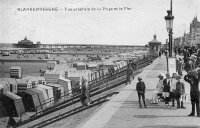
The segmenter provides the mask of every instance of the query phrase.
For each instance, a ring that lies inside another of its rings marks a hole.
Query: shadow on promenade
[[[111,101],[114,102],[118,103],[117,102],[119,103],[122,102],[123,105],[119,107],[122,108],[134,108],[138,109],[136,108],[140,109],[148,109],[146,110],[150,109],[165,110],[173,111],[174,110],[185,110],[183,109],[179,109],[175,107],[169,107],[165,106],[163,102],[159,102],[158,104],[154,104],[147,102],[150,100],[146,99],[146,102],[147,108],[142,107],[142,108],[139,107],[139,105],[138,101],[122,101],[124,102],[120,101]],[[116,106],[114,105],[112,106],[108,106],[111,107],[116,108],[120,106]],[[141,104],[143,105],[143,103],[141,100]]]

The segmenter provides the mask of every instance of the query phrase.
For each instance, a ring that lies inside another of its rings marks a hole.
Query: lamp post
[[[172,32],[173,28],[173,22],[174,16],[172,16],[172,0],[171,1],[171,9],[169,10],[167,10],[167,14],[169,15],[165,16],[166,24],[167,31],[169,34],[168,33],[169,37],[169,57],[172,57],[172,38],[173,30]]]
[[[168,54],[169,49],[168,46],[168,40],[166,38],[166,51],[167,49],[166,54],[167,66],[167,73],[169,73],[169,67]]]

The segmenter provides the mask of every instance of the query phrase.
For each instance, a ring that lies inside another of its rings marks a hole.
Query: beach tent
[[[40,84],[36,87],[39,87],[45,89],[49,100],[51,105],[53,105],[54,101],[53,87],[52,89],[52,87]]]
[[[88,63],[87,66],[89,70],[96,69],[100,66],[96,63]]]
[[[64,92],[66,94],[71,93],[72,90],[70,89],[72,89],[71,80],[67,79],[63,77],[60,77],[58,80],[58,84],[63,86]]]
[[[50,59],[50,54],[45,54],[45,59]]]
[[[53,90],[54,101],[57,102],[60,100],[62,101],[64,98],[64,90],[63,85],[57,84],[49,84],[45,85],[48,86],[54,89]]]
[[[1,91],[4,92],[10,91],[10,86],[8,82],[6,81],[0,81],[0,85],[2,89]]]
[[[28,90],[21,92],[16,95],[20,95],[18,96],[22,97],[22,99],[26,112],[33,112],[37,111],[37,112],[41,110],[42,109],[40,105],[40,100],[36,92]]]
[[[30,80],[32,84],[32,87],[34,87],[39,84],[39,82],[36,76],[26,76],[22,78],[22,79],[26,80]]]
[[[47,69],[52,69],[50,70],[54,69],[55,65],[57,64],[56,61],[48,61],[47,64]]]
[[[43,92],[35,88],[31,88],[33,89],[29,89],[28,91],[32,91],[33,93],[37,93],[37,94],[39,101],[40,105],[36,107],[38,108],[36,109],[40,108],[45,109],[47,106],[45,102],[45,98],[44,97]]]
[[[86,63],[80,62],[78,62],[77,65],[76,69],[79,70],[86,70],[87,68]]]
[[[16,78],[17,79],[22,77],[22,73],[21,68],[20,66],[11,66],[10,71],[10,78]]]
[[[60,71],[51,70],[47,70],[45,75],[44,76],[46,83],[57,83],[58,81],[58,77],[59,79],[62,75],[60,74],[64,74],[64,71],[58,72]]]
[[[63,64],[66,65],[66,60],[59,60],[59,64]]]
[[[0,78],[0,81],[5,81],[9,87],[9,90],[7,91],[9,91],[16,94],[17,92],[17,84],[16,79],[12,78]]]
[[[51,105],[50,102],[50,98],[49,100],[48,95],[46,89],[39,87],[34,88],[42,92],[42,94],[43,94],[46,106],[49,107]]]
[[[32,84],[30,80],[20,79],[16,79],[17,85],[17,91],[19,92],[30,89],[31,87],[32,89]]]
[[[1,103],[2,101],[3,106],[6,110],[7,114],[7,116],[16,117],[20,117],[22,113],[23,114],[25,111],[24,106],[22,100],[23,99],[19,96],[11,92],[8,92],[1,94],[0,99]]]

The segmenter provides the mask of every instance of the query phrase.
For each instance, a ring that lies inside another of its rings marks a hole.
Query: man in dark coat
[[[185,74],[184,80],[188,82],[190,85],[190,94],[191,98],[192,112],[187,116],[194,116],[195,114],[195,104],[196,106],[197,116],[200,117],[199,108],[199,86],[198,88],[199,81],[197,72],[193,70],[191,70],[191,72],[190,70],[186,76]]]
[[[142,80],[142,78],[138,77],[138,81],[139,81],[136,86],[136,88],[138,95],[139,103],[139,107],[142,107],[141,102],[141,96],[144,104],[145,109],[146,108],[145,99],[145,88],[146,90],[145,84]]]
[[[83,106],[87,106],[90,105],[90,95],[88,85],[86,82],[88,81],[86,79],[82,78],[82,84],[81,91],[81,95],[80,99]]]
[[[170,94],[170,74],[168,73],[167,72],[166,77],[163,82],[163,87],[164,85],[163,90],[163,95],[165,102],[165,106],[166,104],[168,108],[169,106],[170,96],[169,98]]]
[[[131,84],[131,77],[133,73],[133,70],[130,63],[129,63],[127,67],[127,76],[125,85],[129,84],[127,83]]]

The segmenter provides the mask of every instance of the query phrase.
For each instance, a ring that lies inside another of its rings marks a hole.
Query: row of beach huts
[[[10,78],[0,78],[0,106],[3,106],[4,110],[6,114],[5,116],[20,117],[23,113],[30,112],[37,112],[45,110],[45,109],[54,105],[64,100],[65,96],[69,97],[74,94],[74,88],[80,88],[81,83],[81,79],[85,79],[89,82],[95,81],[99,78],[104,76],[108,74],[112,74],[112,72],[125,66],[127,66],[127,61],[114,61],[116,62],[110,61],[89,63],[77,62],[72,63],[69,65],[63,60],[58,63],[55,61],[47,61],[47,69],[45,72],[44,76],[29,76],[21,77],[21,67],[15,66],[10,68]]]

